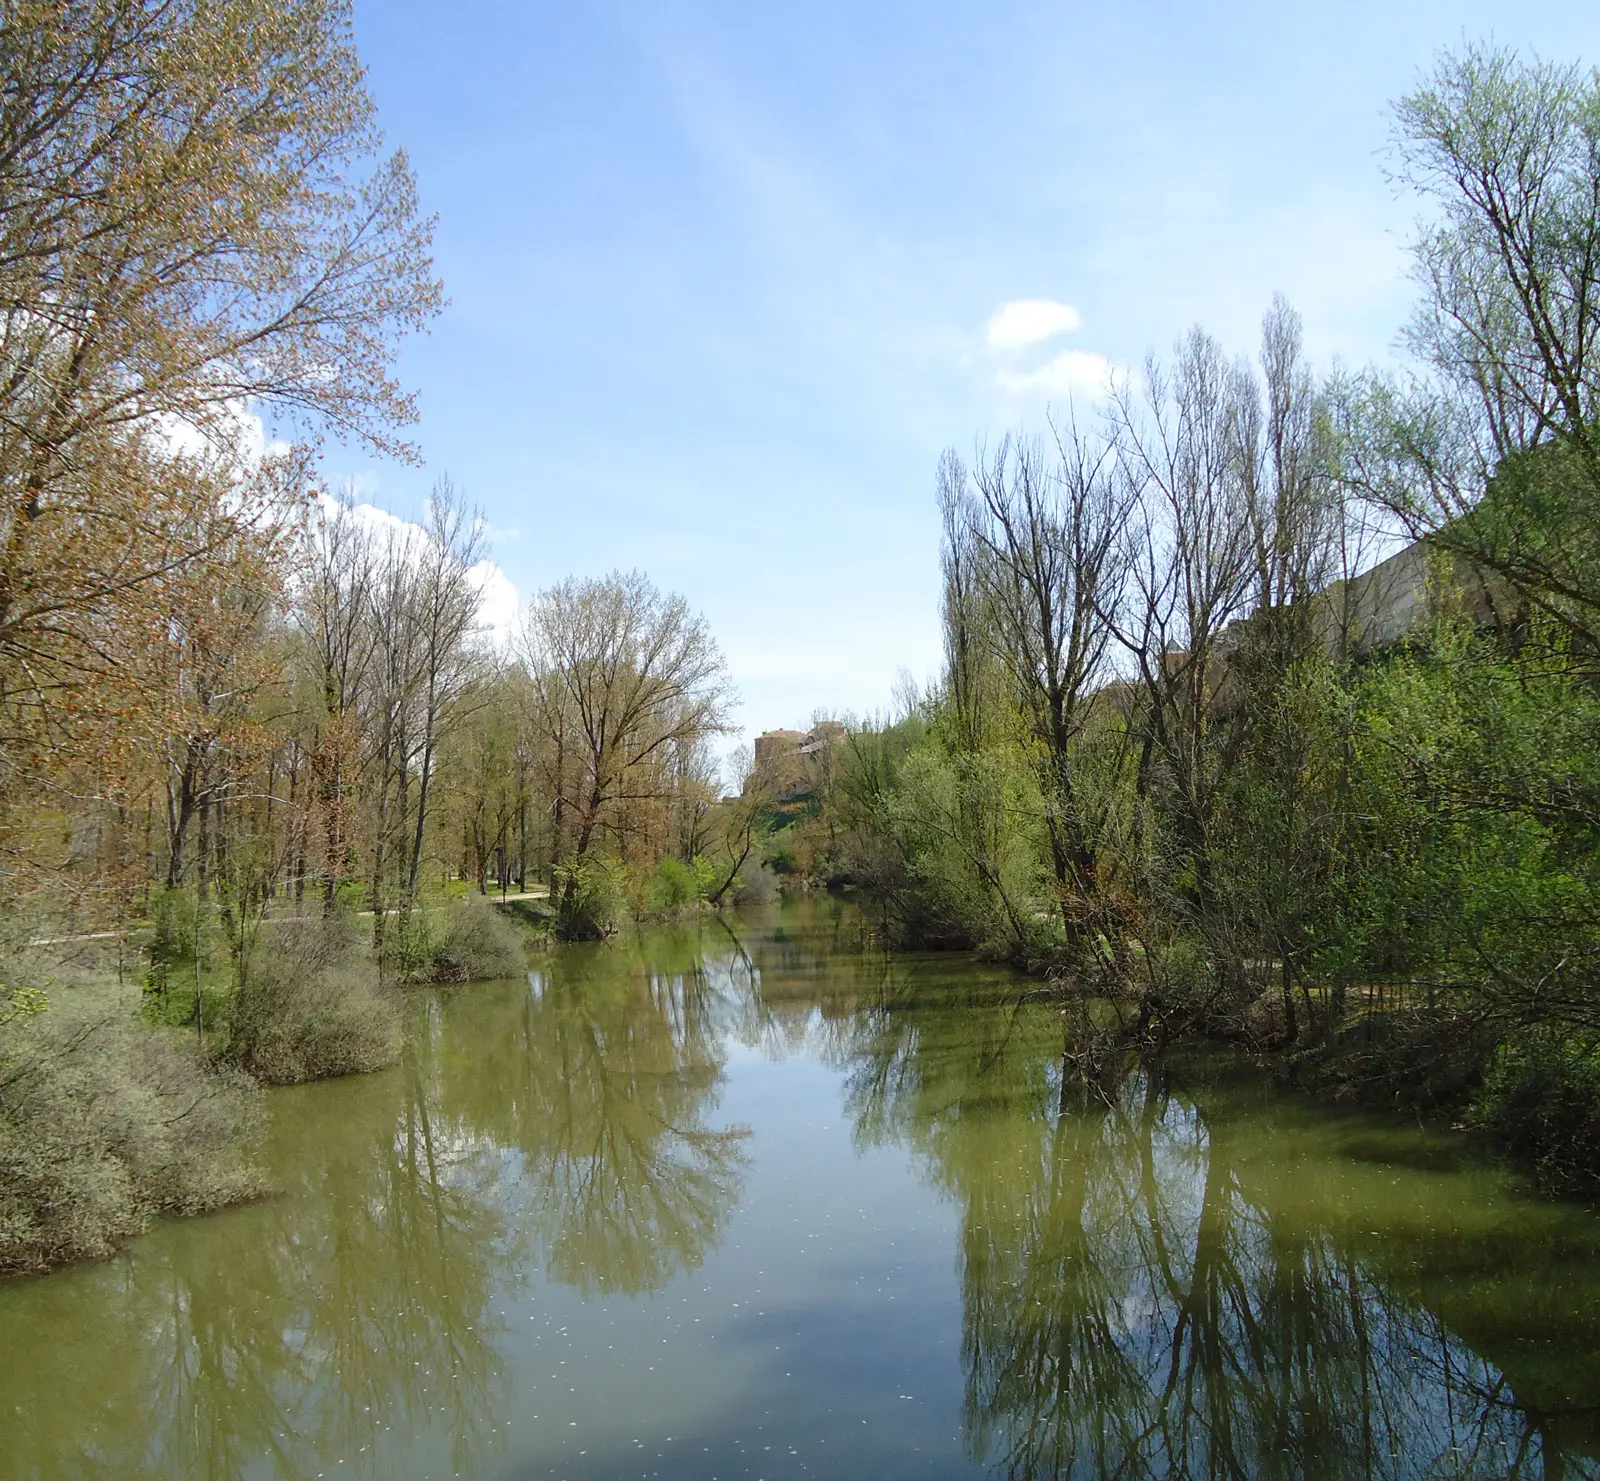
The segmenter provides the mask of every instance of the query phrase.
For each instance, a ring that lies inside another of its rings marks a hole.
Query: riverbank
[[[402,1052],[405,985],[476,981],[515,975],[526,969],[525,934],[489,903],[470,899],[431,912],[413,928],[410,953],[384,973],[356,919],[294,918],[263,923],[244,957],[198,972],[169,953],[136,983],[118,970],[124,944],[96,933],[37,941],[13,958],[8,1010],[0,1014],[0,1274],[37,1273],[75,1260],[107,1256],[162,1217],[206,1213],[262,1196],[271,1189],[259,1162],[264,1086],[282,1086],[372,1072],[395,1064]]]
[[[1063,1016],[1008,970],[953,954],[884,954],[853,910],[815,898],[719,925],[699,922],[541,954],[530,980],[411,995],[406,1059],[395,1071],[273,1091],[262,1160],[282,1196],[205,1219],[163,1221],[119,1259],[0,1288],[0,1320],[24,1363],[0,1412],[0,1478],[337,1473],[417,1481],[443,1474],[610,1478],[649,1468],[677,1481],[759,1467],[767,1477],[926,1474],[947,1481],[1194,1473],[1314,1475],[1336,1481],[1438,1474],[1592,1474],[1600,1462],[1600,1229],[1590,1211],[1525,1198],[1449,1129],[1286,1095],[1240,1057],[1199,1051],[1120,1065],[1098,1097],[1063,1099]]]
[[[1188,1047],[1225,1046],[1244,1055],[1273,1082],[1332,1106],[1359,1105],[1378,1112],[1417,1116],[1471,1131],[1512,1172],[1547,1197],[1600,1200],[1600,1058],[1584,1038],[1544,1023],[1518,1024],[1442,993],[1402,982],[1353,985],[1296,984],[1287,1013],[1279,963],[1265,964],[1280,983],[1218,991],[1215,983],[1170,976],[1159,993],[1130,973],[1125,955],[1117,972],[1101,957],[1086,971],[1065,953],[979,952],[1039,984],[1041,995],[1060,1004],[1081,1037],[1071,1058],[1091,1080],[1100,1065],[1125,1053],[1144,1055]]]

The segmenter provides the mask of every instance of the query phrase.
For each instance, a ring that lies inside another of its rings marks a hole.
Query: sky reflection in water
[[[209,1219],[164,1225],[123,1260],[1,1288],[0,1481],[26,1477],[971,1477],[1438,1477],[1600,1475],[1600,1223],[1591,1212],[1524,1201],[1449,1138],[1289,1101],[1214,1062],[1114,1067],[1094,1086],[1062,1075],[1063,1019],[1013,977],[952,958],[888,958],[864,947],[858,917],[823,902],[722,929],[716,924],[552,955],[531,980],[419,997],[405,1065],[378,1077],[275,1093],[271,1156],[282,1196]]]

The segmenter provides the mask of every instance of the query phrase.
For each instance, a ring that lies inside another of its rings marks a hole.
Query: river
[[[1029,982],[957,957],[891,957],[869,947],[855,912],[826,901],[604,945],[555,949],[527,979],[417,995],[403,1065],[383,1074],[271,1093],[267,1159],[281,1194],[243,1209],[160,1226],[119,1259],[0,1287],[0,1478],[740,1478],[1600,1476],[1600,1217],[1527,1198],[1449,1131],[1298,1102],[1222,1058],[1194,1057],[1102,1076],[1098,1089],[1063,1073],[1063,1020]]]

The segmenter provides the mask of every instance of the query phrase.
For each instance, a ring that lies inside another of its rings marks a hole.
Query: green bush
[[[895,788],[877,801],[878,826],[890,847],[879,861],[889,929],[897,943],[914,948],[975,947],[1021,960],[1050,954],[1057,922],[1043,903],[1048,898],[1037,819],[1044,814],[1038,790],[1017,758],[995,747],[974,756],[948,756],[931,743],[910,752],[900,764]]]
[[[1600,1051],[1549,1032],[1528,1032],[1501,1045],[1485,1077],[1475,1107],[1477,1119],[1515,1164],[1529,1169],[1543,1190],[1557,1194],[1600,1193]]]
[[[0,1271],[38,1270],[67,1260],[106,1255],[160,1213],[197,1213],[255,1196],[264,1186],[252,1158],[258,1128],[259,1098],[245,1075],[205,1065],[191,1037],[141,1024],[134,1006],[107,989],[78,987],[55,993],[48,1011],[14,1016],[0,1023]]]
[[[440,983],[492,980],[521,975],[526,965],[524,939],[520,930],[481,895],[469,894],[423,915],[427,946],[418,965],[407,974],[411,981]]]
[[[646,885],[645,894],[646,908],[652,913],[669,913],[680,910],[694,903],[699,898],[699,882],[694,871],[677,857],[667,856],[658,861]]]
[[[636,915],[640,918],[669,916],[677,914],[705,899],[722,881],[723,873],[711,859],[698,857],[688,864],[673,855],[661,858],[642,880],[636,892],[637,904]]]
[[[163,1008],[167,1005],[169,988],[176,982],[180,990],[192,980],[191,968],[194,960],[195,940],[195,912],[192,894],[173,889],[155,892],[150,905],[151,934],[146,948],[147,962],[144,980],[144,991]]]
[[[401,1027],[398,1001],[379,982],[376,966],[364,955],[352,923],[339,918],[332,921],[286,921],[272,928],[250,956],[230,1008],[225,1059],[270,1084],[289,1084],[375,1070],[395,1062],[401,1050]]]
[[[610,935],[624,916],[625,902],[619,870],[605,860],[591,856],[556,868],[551,893],[555,908],[556,934],[563,940],[598,940]]]

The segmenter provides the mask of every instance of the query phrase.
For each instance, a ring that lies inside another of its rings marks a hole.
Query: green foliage
[[[644,902],[648,914],[662,914],[680,910],[696,902],[703,893],[702,882],[694,869],[677,858],[668,856],[658,861],[645,883]]]
[[[1316,1041],[1325,1064],[1297,1061],[1308,1076],[1413,1103],[1462,1105],[1492,1062],[1481,1118],[1550,1187],[1576,1186],[1600,1160],[1585,1119],[1591,1059],[1569,1049],[1600,1031],[1600,698],[1584,638],[1562,619],[1526,613],[1508,628],[1478,625],[1441,589],[1433,626],[1414,629],[1410,642],[1345,662],[1289,631],[1289,613],[1253,622],[1234,646],[1200,742],[1209,752],[1194,768],[1212,778],[1203,831],[1189,829],[1174,777],[1128,761],[1147,716],[1136,703],[1104,703],[1075,742],[1075,797],[1097,826],[1099,921],[1123,921],[1100,939],[1117,970],[1102,981],[1137,1010],[1124,1019],[1156,1038],[1201,1028],[1280,1045]],[[906,945],[979,947],[1034,966],[1067,961],[1039,790],[1022,735],[1004,725],[990,697],[988,743],[963,750],[946,701],[937,698],[914,720],[857,741],[844,777],[843,831],[853,879],[882,905],[891,934]]]
[[[763,861],[768,869],[775,875],[782,877],[790,877],[796,873],[796,862],[791,841],[780,832],[773,835],[763,853]]]
[[[626,900],[620,866],[593,853],[556,867],[551,893],[555,904],[556,934],[562,940],[599,940],[612,933],[620,920],[625,918]]]
[[[722,873],[713,860],[699,855],[689,864],[671,855],[661,858],[643,880],[637,896],[640,908],[636,913],[641,918],[670,916],[699,904],[720,884]]]
[[[1445,629],[1429,647],[1393,655],[1362,674],[1355,685],[1348,856],[1342,861],[1340,930],[1326,957],[1338,967],[1420,982],[1434,991],[1469,995],[1477,1009],[1512,1023],[1558,1015],[1570,1022],[1600,1020],[1594,968],[1600,963],[1600,934],[1591,915],[1598,867],[1595,800],[1600,800],[1600,700],[1560,647],[1527,642],[1510,652],[1493,638]]]
[[[1475,1104],[1476,1117],[1517,1164],[1530,1168],[1541,1187],[1549,1192],[1594,1194],[1600,1190],[1600,1051],[1592,1041],[1580,1041],[1548,1030],[1516,1034],[1500,1047]]]
[[[1035,786],[1014,752],[992,749],[973,755],[947,755],[931,744],[908,757],[883,815],[904,859],[909,887],[900,893],[902,924],[910,939],[930,940],[938,934],[934,921],[969,944],[1021,948],[1051,926],[1050,918],[1040,904],[1044,889],[1041,842],[1036,827],[1043,808]]]
[[[483,895],[470,893],[413,914],[407,953],[412,964],[405,973],[408,981],[441,983],[491,980],[519,976],[527,965],[523,933]]]
[[[193,890],[163,889],[153,893],[150,908],[151,933],[146,948],[145,992],[164,1008],[174,981],[181,986],[192,981],[197,936],[195,896]]]
[[[995,745],[973,755],[950,746],[942,729],[920,714],[887,731],[855,738],[842,781],[848,821],[840,849],[844,870],[882,903],[892,935],[905,945],[981,947],[1016,955],[1039,945],[1055,930],[1046,903],[1040,796],[1032,774],[1017,749]]]
[[[44,989],[29,985],[15,985],[8,987],[0,987],[0,1028],[16,1020],[28,1018],[47,1011],[49,1004],[48,994]]]
[[[150,931],[144,947],[143,1010],[148,1023],[172,1027],[196,1027],[197,1017],[208,1035],[223,1023],[231,996],[234,976],[229,951],[212,922],[197,916],[197,901],[193,887],[154,891],[150,911]]]
[[[376,966],[364,953],[352,921],[336,918],[332,920],[291,920],[275,925],[252,954],[230,1006],[225,1058],[269,1084],[288,1084],[380,1069],[400,1057],[401,1016],[395,997],[380,984]]]
[[[76,987],[57,993],[49,1011],[0,1022],[0,1270],[25,1270],[108,1253],[159,1213],[200,1213],[257,1194],[262,1186],[252,1158],[259,1103],[245,1077],[206,1065],[190,1036],[143,1025],[131,1005],[101,989]]]

